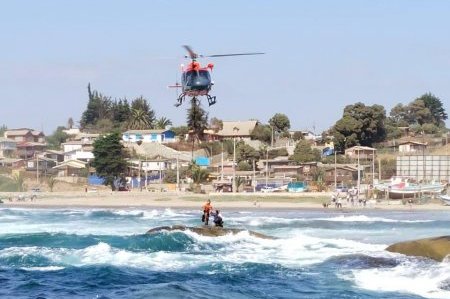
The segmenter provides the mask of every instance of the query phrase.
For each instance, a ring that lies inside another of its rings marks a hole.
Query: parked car
[[[346,193],[350,190],[349,189],[347,186],[337,186],[335,191],[337,192],[341,192]]]
[[[261,188],[261,192],[266,193],[274,192],[274,188],[269,186],[265,186]]]

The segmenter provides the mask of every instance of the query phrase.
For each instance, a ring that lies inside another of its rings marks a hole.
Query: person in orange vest
[[[203,221],[205,225],[208,225],[209,219],[210,214],[213,209],[212,204],[211,206],[211,201],[209,198],[206,203],[203,206],[203,210],[202,223]]]

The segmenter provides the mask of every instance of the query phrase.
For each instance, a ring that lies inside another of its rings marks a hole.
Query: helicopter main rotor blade
[[[191,47],[187,45],[183,45],[182,47],[186,49],[185,50],[189,53],[189,57],[192,59],[194,59],[198,57],[198,54],[193,51]]]
[[[253,53],[243,53],[227,54],[208,55],[200,55],[200,57],[222,57],[233,56],[237,56],[254,55],[261,55],[266,53],[259,52],[255,52]]]

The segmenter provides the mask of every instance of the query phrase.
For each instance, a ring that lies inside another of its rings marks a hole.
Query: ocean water
[[[191,232],[166,232],[151,236],[144,233],[150,228],[163,225],[182,224],[193,226],[201,224],[199,211],[179,209],[12,209],[0,209],[0,298],[397,298],[450,298],[450,262],[440,263],[423,258],[409,257],[384,251],[385,247],[394,242],[423,237],[450,235],[450,211],[416,212],[357,211],[344,213],[330,209],[311,211],[223,210],[225,226],[253,230],[277,237],[274,241],[252,237],[246,232],[214,238],[201,236]]]

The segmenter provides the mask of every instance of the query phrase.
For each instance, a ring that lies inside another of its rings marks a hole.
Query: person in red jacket
[[[212,205],[211,204],[211,200],[208,199],[206,203],[203,206],[203,210],[202,223],[203,221],[205,225],[208,225],[209,219],[210,214],[213,209]]]

